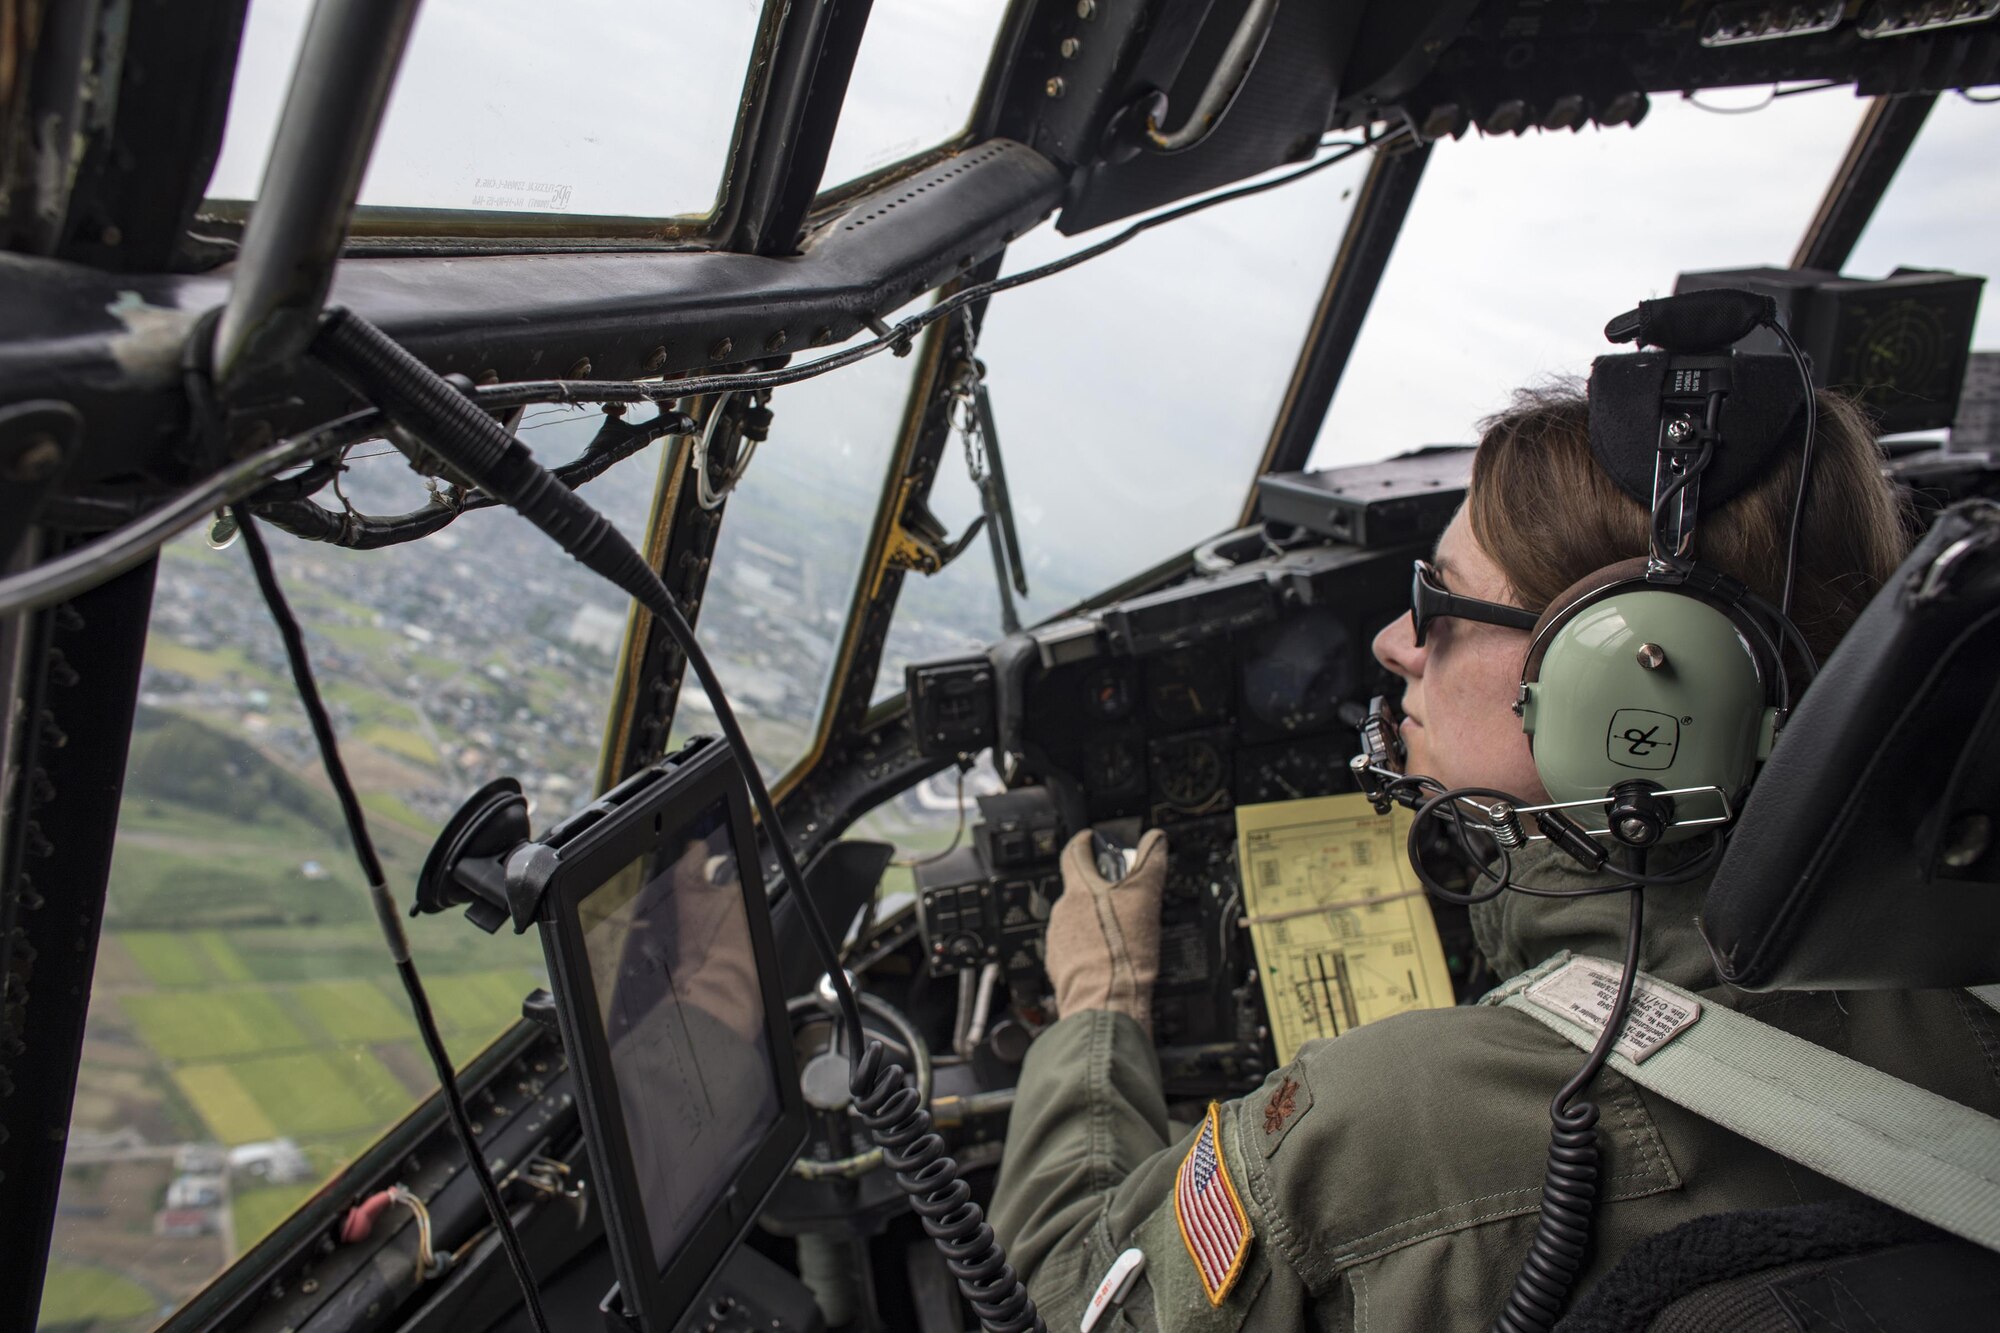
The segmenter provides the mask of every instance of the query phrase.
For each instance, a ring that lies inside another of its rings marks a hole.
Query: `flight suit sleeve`
[[[1051,1329],[1074,1329],[1100,1278],[1123,1249],[1136,1246],[1147,1254],[1146,1272],[1117,1317],[1097,1328],[1234,1330],[1255,1305],[1258,1326],[1305,1327],[1307,1296],[1286,1263],[1254,1240],[1260,1223],[1253,1200],[1240,1198],[1251,1234],[1242,1271],[1219,1301],[1206,1293],[1176,1217],[1175,1178],[1198,1130],[1176,1130],[1168,1120],[1155,1051],[1139,1025],[1127,1015],[1087,1010],[1065,1018],[1038,1038],[1025,1059],[991,1216],[996,1233]],[[1229,1105],[1222,1108],[1224,1165],[1240,1171]]]

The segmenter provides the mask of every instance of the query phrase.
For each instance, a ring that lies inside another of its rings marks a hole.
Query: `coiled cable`
[[[1586,1061],[1555,1096],[1550,1108],[1551,1140],[1537,1230],[1505,1305],[1492,1325],[1492,1333],[1550,1333],[1586,1260],[1597,1201],[1600,1165],[1596,1131],[1601,1109],[1592,1101],[1578,1099],[1605,1063],[1626,1022],[1638,967],[1644,898],[1636,888],[1631,891],[1625,962],[1609,1020]]]
[[[988,1333],[1045,1333],[1045,1325],[1002,1250],[984,1214],[932,1126],[931,1116],[905,1070],[887,1061],[881,1043],[871,1040],[851,1075],[856,1110],[876,1140],[923,1225],[944,1256],[948,1268]]]

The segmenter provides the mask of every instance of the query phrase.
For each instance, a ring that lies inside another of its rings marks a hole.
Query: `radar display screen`
[[[717,801],[672,842],[630,863],[578,904],[578,914],[655,1262],[664,1265],[726,1188],[780,1113],[751,938],[723,804]]]

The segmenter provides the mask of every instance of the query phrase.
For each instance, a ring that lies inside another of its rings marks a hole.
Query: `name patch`
[[[1579,956],[1527,987],[1526,1000],[1599,1034],[1609,1023],[1622,973],[1622,967]],[[1642,976],[1635,983],[1625,1025],[1613,1048],[1637,1065],[1659,1050],[1700,1017],[1701,1003],[1672,992]]]
[[[1213,1102],[1176,1177],[1175,1210],[1181,1236],[1196,1267],[1211,1305],[1219,1307],[1242,1273],[1253,1232],[1220,1152],[1218,1106]]]

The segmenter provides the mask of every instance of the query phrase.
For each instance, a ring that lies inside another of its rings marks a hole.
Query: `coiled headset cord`
[[[719,726],[736,757],[752,802],[832,988],[853,1050],[861,1053],[849,1080],[859,1110],[988,1333],[1044,1333],[1044,1325],[931,1123],[906,1070],[889,1060],[879,1043],[867,1040],[856,999],[753,757],[718,678],[669,589],[636,549],[598,512],[536,461],[525,444],[460,391],[359,315],[339,308],[328,310],[312,348],[312,355],[479,487],[542,529],[578,561],[629,594],[662,622],[714,705]]]
[[[1629,891],[1628,936],[1623,970],[1610,1018],[1586,1061],[1556,1095],[1550,1107],[1552,1132],[1538,1227],[1505,1305],[1492,1325],[1493,1333],[1547,1333],[1554,1326],[1587,1257],[1599,1187],[1600,1166],[1597,1133],[1600,1107],[1580,1095],[1602,1068],[1626,1023],[1638,965],[1643,914],[1643,894],[1636,886]]]
[[[1545,897],[1583,897],[1623,891],[1630,895],[1624,965],[1607,1024],[1584,1063],[1556,1094],[1550,1106],[1551,1138],[1537,1230],[1503,1308],[1491,1326],[1491,1333],[1550,1333],[1588,1256],[1600,1177],[1597,1125],[1601,1109],[1581,1095],[1602,1069],[1626,1024],[1640,959],[1644,885],[1686,883],[1708,870],[1720,856],[1725,840],[1717,833],[1706,851],[1673,871],[1656,875],[1645,872],[1645,850],[1633,849],[1634,864],[1614,883],[1577,889],[1545,888],[1514,883],[1508,849],[1498,846],[1498,868],[1486,865],[1473,851],[1459,800],[1478,797],[1519,804],[1517,797],[1495,789],[1468,787],[1446,790],[1432,778],[1404,775],[1391,784],[1425,796],[1417,802],[1408,840],[1410,863],[1427,890],[1442,901],[1475,906],[1510,890]],[[1431,817],[1451,820],[1461,848],[1491,886],[1463,894],[1446,888],[1427,871],[1422,853],[1421,833]]]

